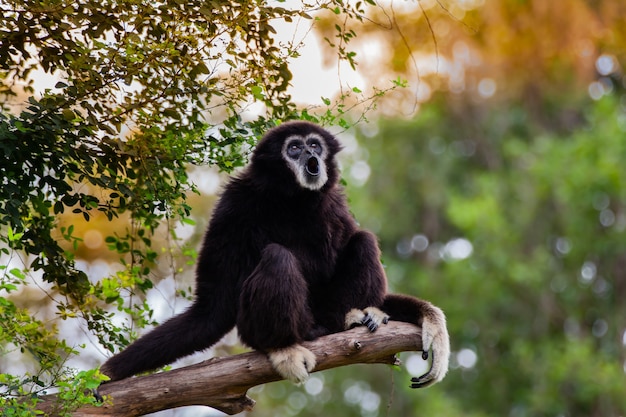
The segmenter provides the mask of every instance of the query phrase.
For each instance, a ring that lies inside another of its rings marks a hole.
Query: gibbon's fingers
[[[316,360],[315,356],[312,352],[300,345],[295,344],[286,348],[271,350],[267,354],[274,369],[285,379],[297,384],[305,382],[308,378],[310,372],[316,367]]]
[[[362,324],[366,326],[372,332],[376,330],[381,324],[387,324],[389,320],[389,316],[385,313],[379,309],[375,307],[369,307],[364,310],[365,315],[362,320]]]
[[[450,347],[449,338],[446,326],[445,316],[439,308],[431,305],[429,309],[424,314],[422,325],[422,334],[423,352],[422,357],[428,358],[428,352],[431,351],[431,365],[429,371],[420,377],[412,379],[412,388],[419,388],[426,387],[442,380],[445,376],[448,370],[448,366],[450,351]]]
[[[389,316],[378,308],[374,307],[369,307],[363,310],[355,309],[350,310],[346,315],[345,322],[345,329],[351,329],[357,326],[363,325],[367,327],[370,332],[374,332],[382,324],[387,324],[389,320]]]

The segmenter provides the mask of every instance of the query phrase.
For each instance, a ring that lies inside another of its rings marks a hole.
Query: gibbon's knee
[[[308,285],[302,274],[297,260],[291,252],[278,244],[270,244],[263,250],[261,260],[250,276],[245,281],[242,287],[237,324],[241,340],[250,347],[259,350],[265,350],[285,347],[303,341],[313,323],[313,319],[308,304]]]

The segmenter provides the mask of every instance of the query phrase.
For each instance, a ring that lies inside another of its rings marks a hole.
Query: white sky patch
[[[154,288],[147,291],[146,296],[147,301],[154,310],[154,314],[153,318],[159,322],[162,322],[183,311],[190,305],[190,301],[176,296],[177,283],[173,277],[168,277],[155,284]]]
[[[354,134],[349,131],[345,131],[340,134],[339,137],[342,147],[341,155],[344,157],[348,155],[352,155],[359,151],[359,144],[354,135]]]
[[[195,231],[196,227],[197,226],[185,223],[179,222],[175,224],[175,231],[177,238],[181,240],[183,242],[187,241],[188,239],[192,237]]]
[[[302,40],[302,45],[298,48],[299,57],[291,59],[289,66],[293,76],[289,88],[289,92],[296,103],[315,104],[321,104],[321,97],[332,98],[340,90],[343,82],[344,87],[364,89],[366,84],[365,80],[345,62],[341,62],[339,66],[335,65],[325,66],[323,60],[324,52],[322,42],[315,34],[313,30],[308,32],[311,23],[304,19],[299,26],[281,21],[272,22],[277,32],[277,40],[296,43]]]
[[[196,185],[201,194],[205,195],[209,194],[213,195],[218,193],[221,185],[221,181],[220,176],[215,170],[208,169],[201,167],[189,170],[188,175],[191,182]]]

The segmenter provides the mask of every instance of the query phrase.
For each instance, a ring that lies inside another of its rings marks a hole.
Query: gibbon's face
[[[303,135],[297,134],[292,134],[286,138],[282,150],[282,155],[288,166],[293,172],[298,183],[304,188],[316,191],[321,189],[325,185],[328,180],[327,168],[325,160],[329,150],[326,147],[324,138],[315,132],[309,132]]]
[[[286,122],[269,130],[259,142],[256,147],[251,159],[250,170],[250,177],[258,182],[260,186],[266,186],[275,187],[288,193],[293,192],[294,187],[300,190],[309,190],[322,192],[333,187],[338,182],[338,171],[335,156],[341,149],[339,142],[331,133],[317,125],[309,122],[300,120]]]

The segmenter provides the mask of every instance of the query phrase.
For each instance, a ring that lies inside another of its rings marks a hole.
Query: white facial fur
[[[293,171],[297,181],[303,188],[309,189],[315,191],[319,190],[326,184],[328,177],[325,159],[327,154],[326,143],[322,137],[314,133],[310,133],[304,136],[298,135],[293,135],[288,137],[283,145],[282,154],[283,158],[286,162],[288,167]],[[311,156],[305,155],[296,159],[290,157],[287,151],[291,143],[295,140],[299,140],[306,144],[310,139],[315,139],[320,143],[322,148],[320,154],[310,155],[318,158],[320,175],[312,176],[307,171],[306,166],[307,164],[302,161]]]

